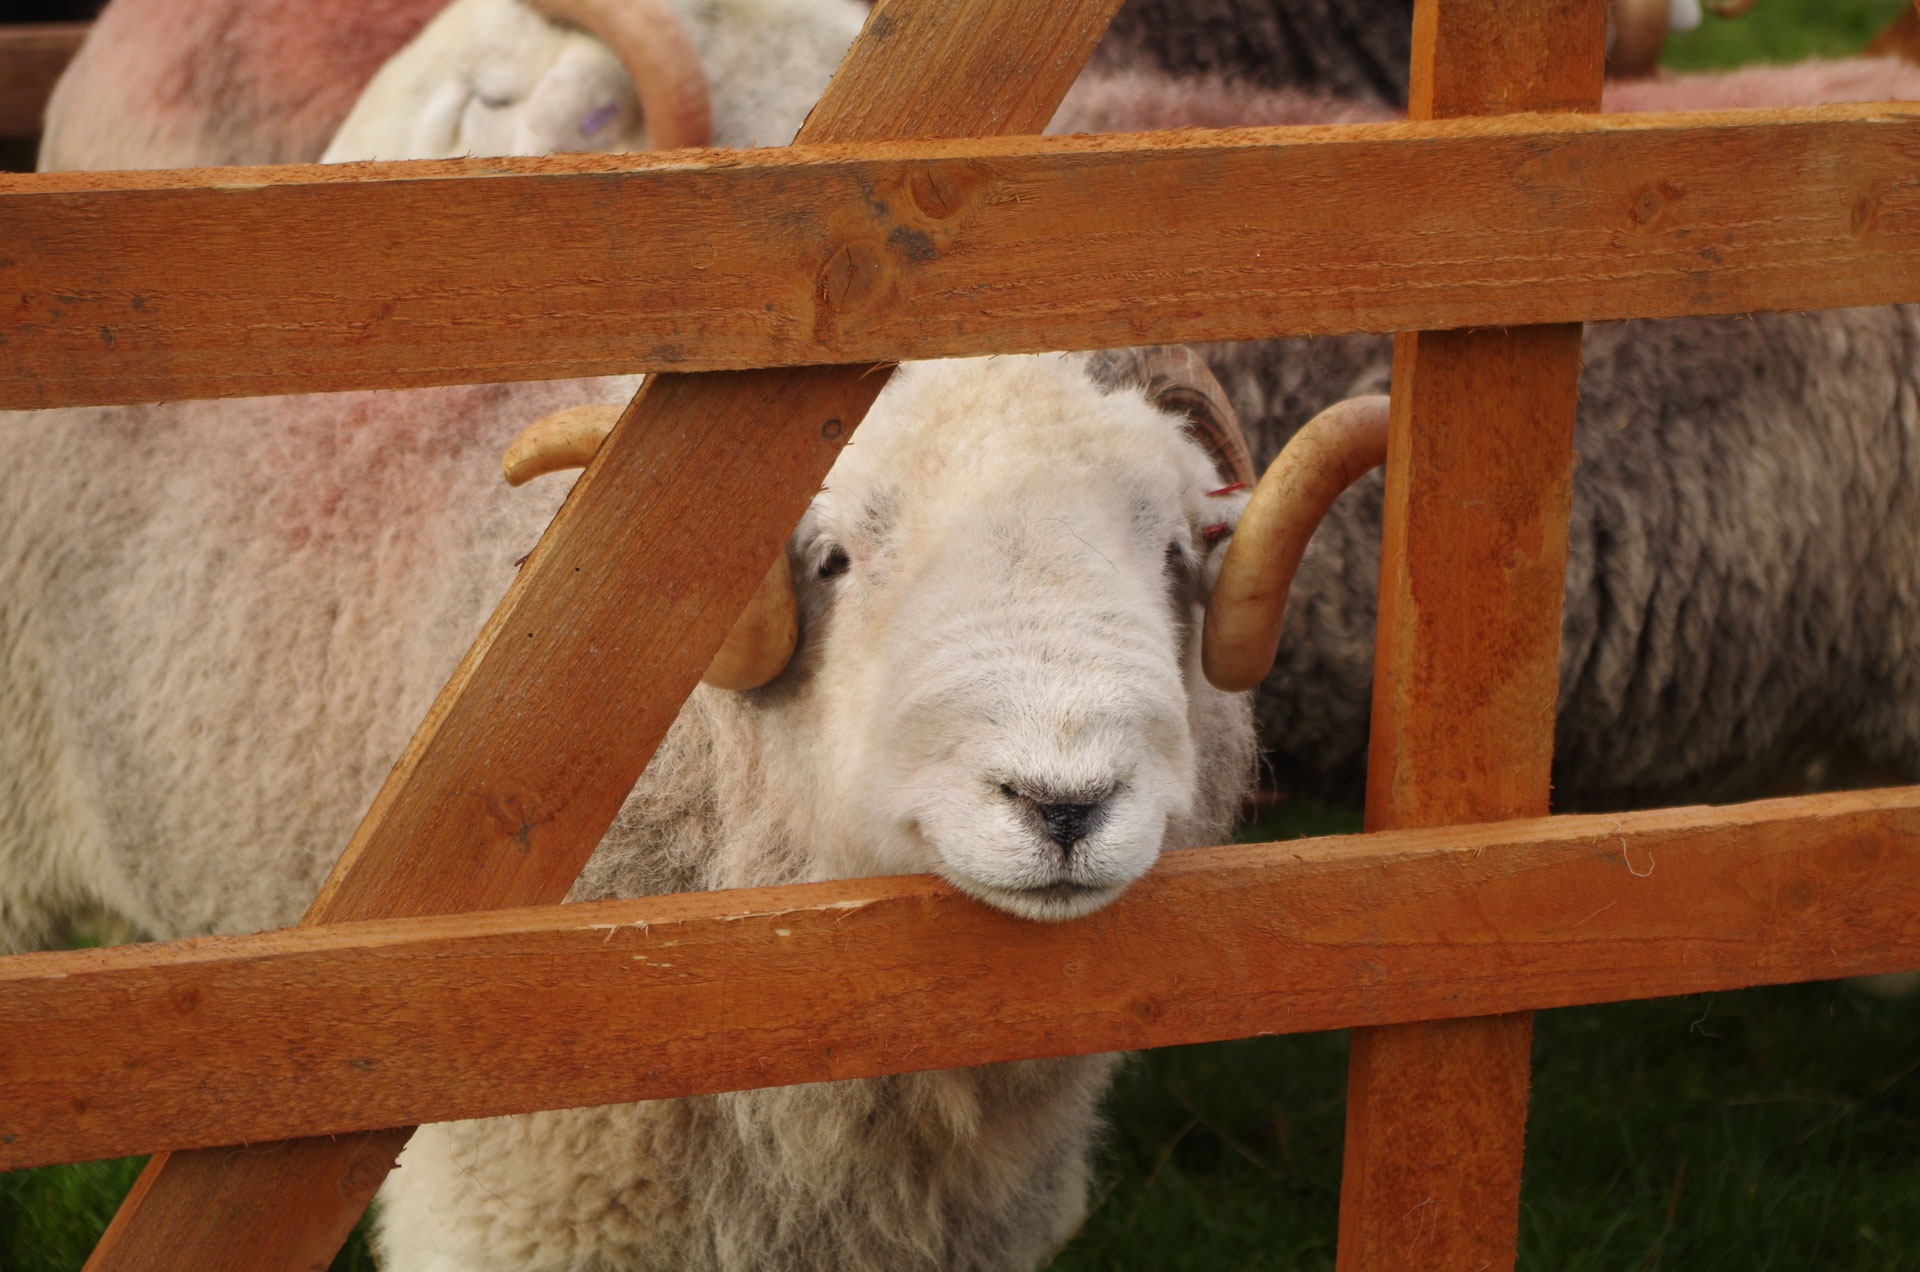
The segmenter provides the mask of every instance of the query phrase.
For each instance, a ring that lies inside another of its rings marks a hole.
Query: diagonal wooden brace
[[[401,758],[303,923],[451,912],[562,900],[752,590],[887,378],[884,368],[823,368],[653,377],[629,407]],[[804,142],[1038,132],[1098,41],[1120,0],[1075,0],[1035,7],[1012,0],[882,0],[798,136]],[[87,1264],[88,1269],[323,1268],[340,1247],[411,1131],[156,1156]]]

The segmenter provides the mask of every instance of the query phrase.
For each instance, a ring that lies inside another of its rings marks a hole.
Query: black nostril
[[[1039,803],[1037,807],[1043,819],[1049,838],[1063,849],[1071,849],[1073,845],[1086,837],[1089,822],[1098,804]]]

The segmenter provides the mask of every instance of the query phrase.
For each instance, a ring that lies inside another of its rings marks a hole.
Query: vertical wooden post
[[[1369,830],[1541,815],[1547,813],[1580,347],[1578,325],[1511,330],[1403,334],[1396,340],[1367,803]],[[1504,1270],[1513,1267],[1530,1062],[1531,1016],[1522,1014],[1354,1031],[1338,1250],[1339,1272]],[[1416,0],[1410,110],[1414,119],[1533,110],[1593,110],[1599,104],[1604,48],[1602,0]]]

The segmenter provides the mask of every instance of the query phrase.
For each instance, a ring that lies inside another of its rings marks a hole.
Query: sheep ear
[[[780,675],[790,661],[797,642],[797,604],[784,548],[777,556],[704,674],[703,682],[718,689],[745,690],[760,687]],[[543,474],[586,466],[621,416],[624,406],[598,404],[569,408],[545,417],[521,432],[503,454],[502,469],[508,483],[517,486]]]
[[[1089,356],[1088,371],[1094,382],[1109,391],[1125,387],[1139,388],[1153,405],[1186,420],[1185,431],[1209,453],[1224,485],[1253,483],[1255,473],[1242,427],[1223,387],[1198,354],[1185,345],[1161,345],[1099,351]]]
[[[1264,679],[1276,656],[1288,592],[1308,540],[1338,496],[1365,473],[1385,462],[1390,399],[1377,395],[1346,400],[1322,411],[1292,438],[1261,479],[1234,532],[1209,599],[1202,639],[1202,669],[1210,684],[1228,693],[1253,689]]]

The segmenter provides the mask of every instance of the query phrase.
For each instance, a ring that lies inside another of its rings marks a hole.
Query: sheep
[[[1244,463],[1225,468],[1137,390],[1096,384],[1081,357],[1056,355],[916,365],[901,370],[840,460],[783,554],[801,621],[789,664],[761,689],[697,689],[571,893],[577,899],[931,869],[987,903],[1033,919],[1067,919],[1105,903],[1168,849],[1222,837],[1252,776],[1248,698],[1209,687],[1201,672],[1200,613],[1244,496]],[[161,937],[272,926],[296,918],[434,690],[560,499],[559,489],[508,492],[489,469],[508,427],[587,391],[619,397],[632,380],[51,411],[0,418],[20,462],[0,476],[12,514],[0,536],[11,579],[0,613],[9,671],[0,694],[0,938],[17,947],[43,937],[62,906],[95,900]],[[1094,1110],[1114,1061],[1095,1056],[460,1124],[421,1130],[385,1192],[379,1240],[389,1267],[510,1266],[1013,1268],[1030,1266],[1064,1237],[1084,1208]]]
[[[1096,75],[1127,69],[1154,69],[1184,78],[1226,78],[1249,84],[1404,107],[1407,98],[1413,0],[1126,0],[1115,16],[1089,70]]]
[[[1097,76],[1132,70],[1158,71],[1185,80],[1222,80],[1242,87],[1285,88],[1304,95],[1404,109],[1407,104],[1414,0],[1127,0],[1115,17],[1089,71]],[[1614,0],[1609,13],[1609,73],[1639,77],[1652,73],[1669,29],[1688,30],[1700,21],[1700,0]],[[1710,7],[1725,17],[1747,11],[1753,0],[1728,0]]]
[[[610,5],[578,0],[566,10],[547,0],[540,7],[601,29],[627,33],[620,58],[585,30],[562,30],[519,0],[456,0],[375,74],[321,157],[323,162],[376,158],[549,153],[564,150],[625,150],[703,144],[710,138],[723,145],[783,144],[791,139],[859,31],[867,9],[857,0],[738,0],[686,7],[684,32],[673,12],[651,12],[666,0]],[[655,100],[636,110],[622,63],[644,67],[648,58],[662,65],[633,79],[654,89]],[[685,47],[662,50],[674,38]]]
[[[1810,757],[1837,750],[1875,778],[1920,779],[1920,621],[1912,575],[1920,556],[1920,454],[1915,443],[1914,311],[1907,307],[1592,325],[1584,349],[1554,771],[1555,806],[1593,810],[1768,794],[1801,773]],[[1261,742],[1280,785],[1354,800],[1363,779],[1371,692],[1381,490],[1376,478],[1336,505],[1302,565],[1279,659],[1255,698]],[[1346,335],[1199,347],[1243,416],[1256,461],[1267,461],[1308,415],[1333,399],[1388,390],[1392,346],[1384,336]],[[1053,124],[1053,130],[1361,121],[1390,114],[1380,106],[1134,72],[1077,83]],[[1920,68],[1889,59],[1855,59],[1607,84],[1606,109],[1667,110],[1920,98]]]
[[[318,157],[370,77],[440,9],[446,0],[219,0],[113,0],[100,14],[48,100],[38,166],[43,170],[156,168],[313,161]]]
[[[112,0],[49,99],[38,165],[42,170],[175,167],[319,161],[334,140],[359,157],[430,157],[441,154],[631,149],[639,146],[781,144],[791,138],[865,19],[859,0],[621,0],[547,0],[542,12],[611,33],[604,43],[552,24],[514,0],[331,0],[317,7],[276,0]],[[669,108],[648,114],[631,102],[626,75],[607,46],[618,47],[647,98]],[[417,135],[390,139],[380,132],[379,115],[406,108]],[[706,123],[688,99],[702,95],[694,55],[710,73],[714,113]]]

